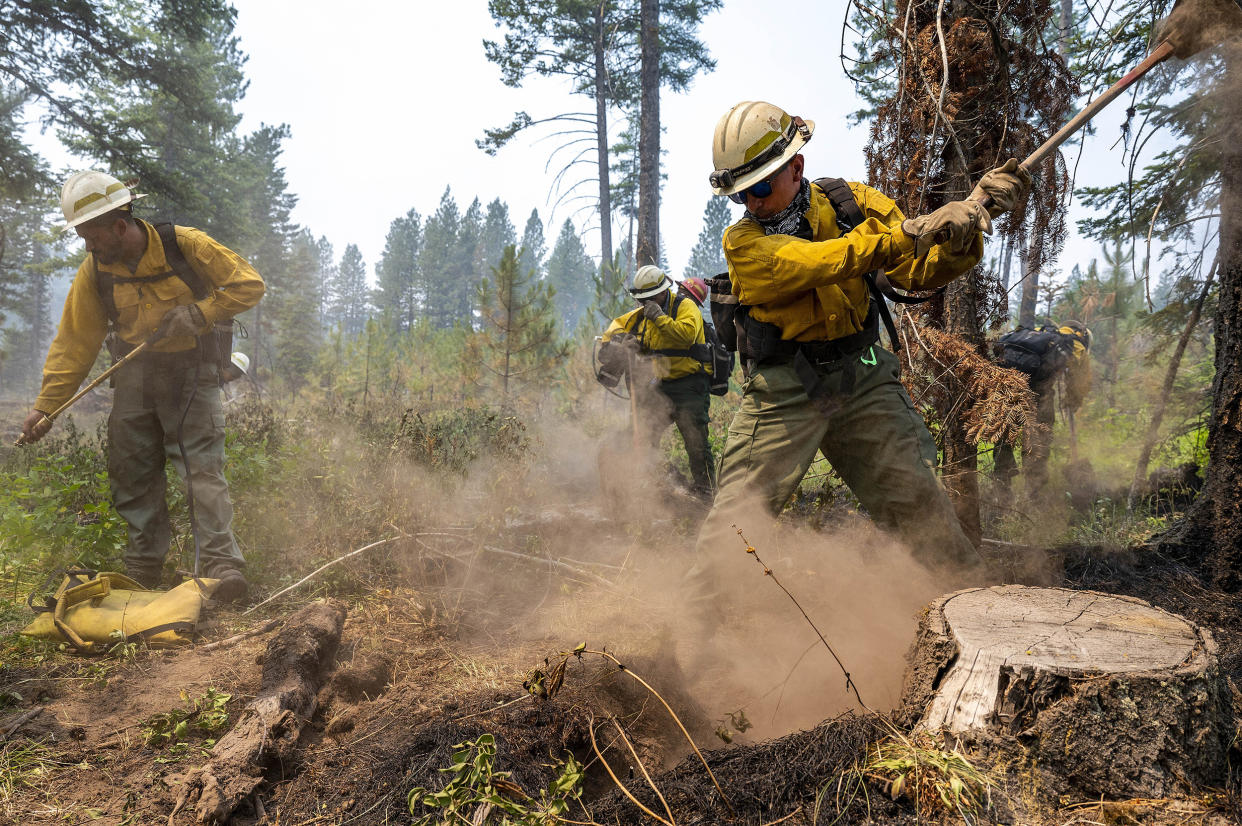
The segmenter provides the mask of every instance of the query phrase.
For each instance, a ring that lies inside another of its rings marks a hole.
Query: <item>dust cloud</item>
[[[535,460],[507,470],[482,460],[457,495],[439,498],[440,518],[450,524],[484,526],[516,557],[492,552],[472,555],[472,564],[456,570],[447,592],[467,595],[461,633],[505,645],[543,643],[549,655],[583,642],[659,671],[659,689],[687,692],[708,716],[732,729],[728,715],[742,710],[754,727],[739,740],[767,738],[810,726],[858,704],[844,674],[800,610],[806,612],[849,671],[859,694],[870,709],[884,712],[898,706],[906,653],[913,641],[919,610],[938,595],[965,585],[951,572],[932,572],[914,560],[908,550],[858,515],[828,533],[772,519],[761,506],[747,507],[733,515],[764,564],[759,564],[736,532],[695,556],[696,536],[707,507],[669,479],[665,468],[648,456],[635,456],[626,411],[617,409],[606,417],[611,425],[591,434],[577,423],[549,416],[531,425]],[[791,592],[797,604],[776,585],[775,578]]]

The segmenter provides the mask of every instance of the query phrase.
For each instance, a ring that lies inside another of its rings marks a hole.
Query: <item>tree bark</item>
[[[1215,642],[1208,632],[1138,599],[1095,592],[1020,586],[1001,586],[960,591],[935,601],[922,618],[903,692],[903,713],[920,717],[920,728],[949,731],[964,739],[1018,744],[1034,769],[1059,775],[1072,790],[1092,796],[1161,798],[1223,783],[1233,725],[1227,680],[1219,671]]]
[[[1039,270],[1033,266],[1034,258],[1029,252],[1027,240],[1024,236],[1021,242],[1020,251],[1020,259],[1023,271],[1022,282],[1022,289],[1018,321],[1019,327],[1034,328],[1037,306],[1039,282]]]
[[[599,208],[601,243],[601,266],[610,266],[612,261],[612,244],[610,176],[610,161],[607,128],[607,108],[609,97],[607,81],[608,71],[606,61],[605,0],[600,0],[595,12],[594,73],[594,94],[596,106],[596,128],[599,188]]]
[[[659,236],[660,130],[659,97],[660,88],[659,67],[659,0],[641,0],[640,15],[641,39],[641,97],[640,108],[638,237],[636,255],[638,265],[659,264]]]
[[[1217,124],[1222,174],[1219,255],[1219,298],[1214,321],[1215,369],[1207,446],[1209,459],[1203,487],[1183,519],[1154,543],[1163,551],[1185,554],[1199,564],[1218,586],[1233,592],[1242,588],[1242,143],[1235,138],[1239,118],[1237,88],[1242,79],[1242,54],[1236,46],[1226,53],[1227,68],[1220,96],[1221,122]]]

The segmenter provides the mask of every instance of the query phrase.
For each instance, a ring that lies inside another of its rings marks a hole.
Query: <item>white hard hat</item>
[[[670,289],[673,282],[660,268],[653,265],[644,265],[638,269],[634,276],[632,284],[629,291],[633,297],[640,300],[652,297]]]
[[[96,171],[84,171],[73,174],[63,186],[61,196],[61,207],[67,223],[60,229],[67,230],[145,196],[133,193],[129,187],[110,174]]]
[[[773,104],[756,101],[742,101],[721,118],[716,127],[713,139],[713,163],[715,168],[709,178],[715,195],[730,195],[744,191],[781,168],[811,139],[815,122],[791,115]]]
[[[230,362],[239,369],[242,374],[247,374],[249,369],[250,363],[249,357],[244,353],[239,351],[231,353]]]

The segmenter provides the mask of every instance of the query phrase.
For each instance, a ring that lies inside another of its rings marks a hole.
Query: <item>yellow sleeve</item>
[[[981,260],[983,251],[983,234],[979,231],[967,250],[960,255],[954,254],[944,245],[936,245],[921,259],[914,259],[912,243],[903,256],[888,263],[885,274],[894,285],[904,290],[922,290],[935,289],[948,283],[971,269]],[[879,191],[859,183],[852,183],[851,187],[856,199],[866,216],[877,219],[894,231],[899,233],[904,216],[896,203]]]
[[[66,299],[59,327],[50,347],[44,367],[41,391],[33,408],[45,413],[52,413],[71,398],[88,374],[96,359],[107,332],[107,316],[97,289],[92,259],[89,255],[79,268]]]
[[[706,341],[702,316],[694,302],[689,299],[683,299],[680,303],[676,318],[666,315],[647,321],[659,331],[661,344],[659,349],[677,349],[688,348],[694,344]]]
[[[190,266],[215,288],[209,297],[196,303],[208,323],[231,318],[255,306],[264,294],[265,286],[261,276],[243,257],[220,244],[199,229],[178,226],[176,230],[178,243]]]
[[[613,337],[623,332],[628,332],[633,324],[633,316],[640,310],[633,310],[620,317],[613,320],[609,326],[601,336],[601,341],[608,341]]]
[[[869,218],[843,237],[822,241],[809,241],[787,235],[766,235],[756,222],[745,219],[726,230],[723,245],[736,293],[743,304],[759,305],[794,296],[817,288],[835,285],[882,267],[888,269],[913,256],[913,242],[897,227],[889,227],[877,218]]]

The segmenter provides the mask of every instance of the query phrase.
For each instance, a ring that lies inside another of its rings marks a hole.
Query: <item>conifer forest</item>
[[[1242,3],[1237,0],[789,0],[474,0],[453,6],[234,0],[0,0],[0,824],[440,824],[1212,824],[1242,823],[1242,217]]]

